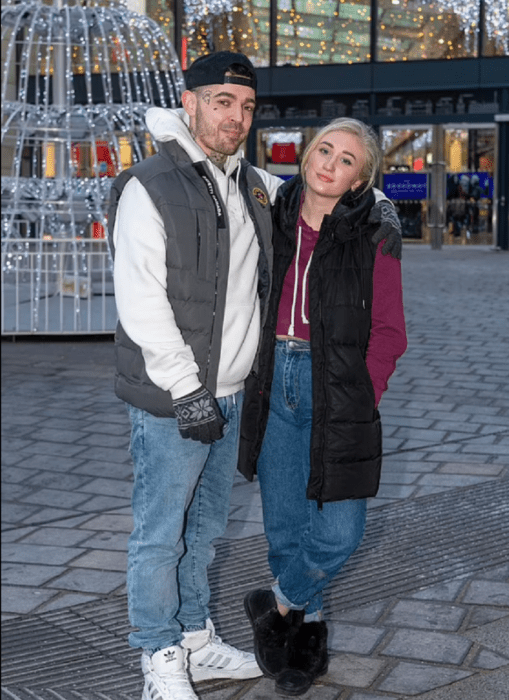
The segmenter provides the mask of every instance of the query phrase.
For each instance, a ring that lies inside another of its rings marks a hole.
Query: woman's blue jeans
[[[335,576],[358,546],[363,536],[366,517],[366,499],[325,502],[321,511],[316,502],[306,498],[306,488],[310,473],[310,449],[312,418],[312,384],[310,343],[302,341],[276,341],[275,364],[268,424],[258,464],[258,475],[261,491],[265,531],[269,545],[269,565],[276,580],[273,590],[279,602],[292,609],[306,609],[306,619],[318,617],[322,609],[322,590]]]
[[[213,540],[223,535],[227,524],[231,491],[238,460],[239,423],[243,400],[243,391],[217,401],[227,422],[222,439],[210,445],[182,438],[175,418],[157,418],[149,413],[128,405],[131,422],[131,453],[134,463],[134,480],[132,502],[134,528],[129,540],[127,582],[129,617],[135,630],[129,636],[129,645],[154,651],[180,642],[182,630],[203,629],[209,614],[208,606],[210,594],[206,571],[214,556]]]

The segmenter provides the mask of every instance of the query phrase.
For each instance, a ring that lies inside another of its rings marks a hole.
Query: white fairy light
[[[509,53],[509,0],[484,0],[484,5],[485,27],[488,38],[493,39],[496,45],[500,46],[505,53]],[[476,36],[479,31],[480,0],[437,0],[437,4],[441,9],[452,12],[458,16],[461,28],[467,38],[472,31]]]
[[[39,330],[39,305],[42,294],[44,254],[49,247],[69,254],[70,274],[75,279],[86,272],[85,239],[91,237],[90,225],[95,222],[106,228],[106,215],[112,178],[122,169],[121,147],[128,148],[133,163],[147,156],[146,146],[156,147],[146,129],[144,120],[146,109],[156,103],[164,107],[177,107],[184,85],[183,76],[175,51],[165,34],[152,19],[132,12],[116,1],[105,6],[93,1],[58,0],[51,6],[40,0],[8,1],[2,5],[2,103],[3,111],[1,137],[4,174],[1,179],[2,209],[2,250],[5,254],[4,272],[15,271],[21,263],[34,281],[31,302],[31,331]],[[75,327],[80,328],[79,287],[75,285],[74,296]],[[83,161],[78,152],[89,155],[88,169],[77,171]],[[36,262],[35,269],[29,269],[30,251]],[[107,152],[106,160],[98,155],[100,147]]]

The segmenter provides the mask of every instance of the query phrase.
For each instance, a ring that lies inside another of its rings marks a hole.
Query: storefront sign
[[[384,184],[383,189],[384,193],[389,199],[396,200],[418,200],[427,198],[427,174],[419,173],[406,173],[396,173],[384,174]]]

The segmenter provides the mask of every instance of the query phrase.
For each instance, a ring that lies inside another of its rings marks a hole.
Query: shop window
[[[370,35],[371,3],[366,0],[349,0],[332,2],[328,0],[278,0],[277,23],[277,65],[291,64],[298,65],[366,62],[370,60]]]
[[[192,3],[184,5],[185,16],[182,46],[182,65],[186,69],[198,56],[216,51],[227,50],[235,52],[242,52],[248,56],[256,67],[269,66],[270,4],[270,0],[237,0],[233,3],[226,0],[222,3],[225,11],[221,11],[221,3],[217,2],[211,12],[206,3]]]
[[[467,21],[466,16],[461,10],[462,5],[458,5],[458,12],[454,11],[452,3],[447,0],[433,2],[413,0],[378,0],[378,20],[377,61],[399,61],[433,59],[447,59],[477,56],[476,19]],[[479,17],[478,9],[473,14],[475,18]]]

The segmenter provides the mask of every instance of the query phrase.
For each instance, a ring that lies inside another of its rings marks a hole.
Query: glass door
[[[493,203],[495,152],[495,128],[491,126],[478,126],[465,128],[462,124],[461,128],[447,125],[444,130],[444,158],[446,165],[446,242],[453,244],[493,244]]]
[[[387,197],[393,201],[402,225],[404,239],[419,242],[429,242],[429,235],[427,226],[429,193],[432,158],[433,130],[430,125],[415,128],[401,127],[382,127],[381,138],[383,154],[383,190]]]

